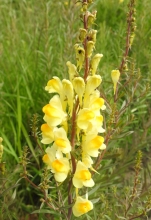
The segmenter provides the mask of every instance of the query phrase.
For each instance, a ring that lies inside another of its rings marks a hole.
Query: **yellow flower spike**
[[[77,67],[69,61],[68,60],[66,64],[68,68],[69,78],[71,82],[73,81],[74,77],[78,76]]]
[[[94,186],[94,182],[92,178],[91,179],[91,174],[88,169],[83,162],[79,161],[78,161],[75,173],[72,180],[73,181],[73,185],[77,188],[82,188],[84,186],[88,187],[92,187]]]
[[[61,80],[57,77],[54,76],[53,79],[49,80],[46,87],[45,86],[45,90],[49,92],[50,93],[59,93],[60,94],[62,90],[62,85]]]
[[[103,54],[96,54],[92,59],[90,63],[90,71],[92,75],[95,75],[100,61],[103,56]]]
[[[59,150],[63,153],[65,154],[70,152],[71,150],[71,145],[67,137],[67,135],[64,129],[62,128],[56,128],[58,127],[54,128],[53,133],[54,131],[54,142],[53,146],[58,150]]]
[[[95,48],[94,44],[96,44],[92,41],[88,41],[87,44],[87,56],[90,58],[92,55],[93,49]]]
[[[69,109],[70,117],[72,115],[73,105],[73,95],[74,97],[73,87],[72,83],[68,80],[64,79],[63,81],[62,79],[63,90],[65,97],[66,99],[67,97],[67,101]]]
[[[85,89],[85,83],[83,78],[81,77],[77,77],[75,78],[74,78],[73,82],[73,86],[75,91],[79,98],[80,106],[82,106],[82,99]]]
[[[44,144],[49,144],[53,142],[54,140],[54,135],[53,131],[54,127],[49,127],[48,124],[42,124],[41,128],[42,134],[42,138],[41,142]]]
[[[78,196],[76,199],[76,201],[73,207],[72,208],[73,213],[75,217],[78,217],[88,212],[93,209],[93,203],[87,199],[83,199],[82,197]]]
[[[88,35],[88,39],[89,41],[93,41],[95,43],[96,42],[96,38],[97,30],[95,30],[93,29],[89,31]]]
[[[114,86],[114,95],[115,95],[117,84],[119,80],[120,75],[120,71],[118,70],[112,70],[111,72],[111,76]]]
[[[62,123],[67,120],[67,113],[66,113],[63,111],[61,101],[58,95],[56,95],[50,100],[49,104],[45,105],[42,110],[45,114],[43,119],[44,119],[45,123],[46,121],[47,123],[50,127],[54,127]]]
[[[77,66],[77,67],[79,70],[80,71],[83,65],[85,57],[85,52],[84,48],[79,45],[80,44],[75,44],[74,46],[76,54]]]
[[[79,41],[82,42],[83,42],[85,38],[87,33],[86,29],[80,28],[79,31],[80,32],[79,35]]]

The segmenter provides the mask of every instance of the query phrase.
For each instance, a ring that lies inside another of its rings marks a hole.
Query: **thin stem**
[[[131,217],[127,220],[131,220],[139,218],[145,215],[143,214],[145,213],[141,213],[141,214],[134,216]]]
[[[130,9],[128,20],[127,22],[128,22],[127,28],[126,43],[125,49],[122,60],[120,65],[119,70],[121,74],[123,73],[123,69],[126,62],[127,57],[130,49],[130,37],[131,31],[132,21],[132,17],[134,13],[134,10]],[[118,83],[116,89],[116,90],[114,98],[114,102],[118,101],[117,100],[118,92]],[[133,6],[133,3],[131,3],[131,6]]]
[[[72,184],[72,179],[70,179],[68,187],[68,204],[71,205],[72,203],[72,196],[71,192]],[[69,207],[68,210],[68,219],[70,220],[72,215],[72,207]]]
[[[99,154],[101,155],[97,158],[94,168],[96,171],[98,167],[99,166],[106,152],[106,148],[102,153],[103,154]],[[112,132],[109,132],[106,138],[104,143],[107,145],[110,139],[111,133]]]
[[[72,126],[71,137],[71,142],[72,150],[74,150],[75,145],[76,129],[76,123],[77,111],[79,107],[79,99],[77,99],[72,115],[72,123],[71,121]],[[72,178],[71,178],[68,185],[68,205],[70,206],[72,203],[72,196],[71,192],[72,182]],[[72,171],[73,175],[74,174],[76,169],[76,162],[74,157],[71,152]],[[72,207],[69,207],[68,210],[68,219],[70,220],[72,215]]]

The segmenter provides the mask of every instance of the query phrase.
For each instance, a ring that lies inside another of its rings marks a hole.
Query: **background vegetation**
[[[25,180],[21,178],[22,167],[19,163],[23,150],[26,145],[30,148],[28,156],[30,162],[28,168],[32,181],[38,185],[41,179],[41,172],[42,167],[41,154],[35,137],[40,129],[43,119],[42,108],[49,100],[49,96],[44,90],[46,83],[52,76],[67,77],[67,72],[66,61],[70,60],[75,62],[75,57],[73,45],[77,42],[77,33],[78,29],[81,25],[79,7],[72,1],[57,1],[39,0],[38,2],[34,0],[0,0],[0,64],[0,135],[3,139],[4,150],[3,159],[6,163],[5,175],[0,174],[0,219],[5,220],[9,219],[13,220],[32,219],[59,219],[56,214],[51,213],[51,217],[44,213],[35,214],[29,215],[34,211],[39,209],[41,203],[40,199],[42,196],[40,192],[30,186]],[[141,150],[143,156],[141,168],[139,171],[139,181],[136,200],[131,210],[131,214],[141,212],[147,201],[146,196],[149,196],[151,182],[150,178],[151,172],[150,155],[151,157],[151,92],[149,88],[151,84],[151,18],[150,14],[151,8],[150,0],[136,0],[136,20],[137,26],[136,35],[128,63],[129,69],[127,75],[122,78],[120,90],[121,90],[118,107],[123,107],[129,98],[131,98],[131,103],[126,109],[117,127],[117,131],[109,143],[107,151],[102,162],[101,174],[97,178],[97,185],[95,190],[90,191],[90,195],[94,201],[98,201],[92,215],[94,219],[124,219],[125,206],[126,202],[126,195],[132,195],[131,190],[136,179],[136,171],[135,167],[139,160],[135,160],[138,150]],[[107,125],[114,124],[111,118],[114,106],[111,98],[113,95],[113,87],[110,76],[111,70],[118,68],[121,62],[123,53],[125,47],[127,6],[128,0],[121,3],[117,0],[96,0],[93,6],[97,11],[96,29],[98,29],[96,51],[104,54],[99,67],[103,82],[101,90],[101,94],[109,101],[109,105],[105,114]],[[88,215],[80,219],[91,219]],[[128,79],[129,81],[128,85],[122,86]],[[52,188],[52,195],[56,193]]]

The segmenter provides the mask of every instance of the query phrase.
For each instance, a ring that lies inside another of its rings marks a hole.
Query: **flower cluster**
[[[50,145],[46,149],[46,153],[43,157],[44,162],[54,175],[55,180],[58,182],[63,182],[67,177],[72,178],[72,182],[76,190],[85,187],[93,187],[95,183],[92,178],[91,172],[94,160],[99,155],[100,151],[105,149],[104,139],[100,134],[104,132],[103,123],[103,117],[101,113],[105,108],[104,99],[100,97],[99,87],[102,81],[101,76],[97,72],[99,63],[103,55],[101,54],[92,55],[95,48],[96,36],[97,30],[90,29],[96,18],[96,10],[92,14],[86,10],[87,5],[83,3],[83,14],[85,22],[85,28],[80,28],[78,40],[74,47],[76,60],[76,65],[75,65],[69,61],[66,64],[68,68],[69,79],[63,79],[62,81],[56,76],[49,80],[45,89],[49,93],[53,93],[53,97],[50,99],[49,103],[44,106],[42,110],[44,114],[44,118],[45,124],[41,125],[42,137],[41,143]],[[77,194],[76,195],[76,200],[72,210],[74,215],[77,217],[93,209],[93,203],[87,199],[89,198],[84,199]],[[82,71],[85,73],[81,76]]]

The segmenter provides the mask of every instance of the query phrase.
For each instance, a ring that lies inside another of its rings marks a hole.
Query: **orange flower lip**
[[[61,172],[63,170],[64,166],[59,160],[56,160],[52,162],[52,166],[55,171],[57,172]]]

